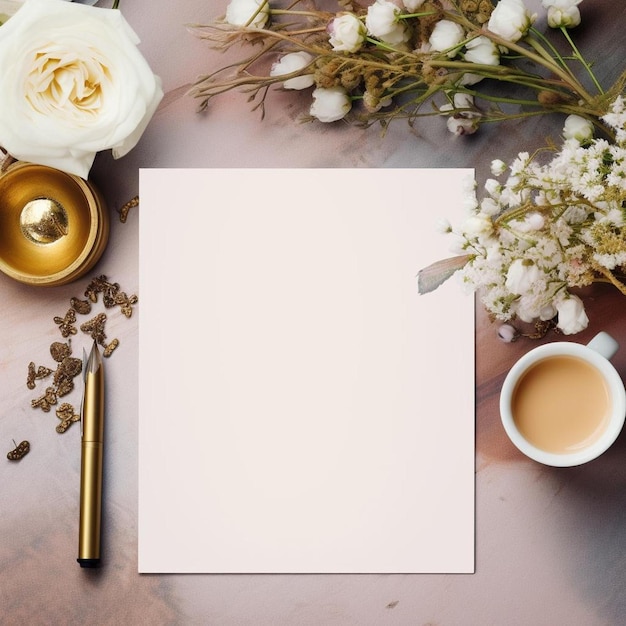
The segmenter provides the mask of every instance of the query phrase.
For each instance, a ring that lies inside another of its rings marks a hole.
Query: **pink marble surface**
[[[25,385],[27,363],[49,361],[48,345],[60,338],[52,317],[66,312],[70,296],[81,296],[88,279],[63,287],[36,291],[0,275],[0,439],[8,452],[13,440],[30,439],[33,451],[20,463],[0,462],[0,624],[68,624],[367,625],[483,625],[488,624],[613,626],[622,623],[626,612],[626,443],[623,436],[601,460],[574,470],[550,470],[520,457],[504,436],[497,415],[497,392],[504,372],[529,343],[502,344],[480,308],[477,314],[476,574],[470,575],[273,575],[137,575],[137,319],[111,315],[109,335],[120,337],[120,346],[108,364],[108,405],[115,418],[108,422],[105,487],[105,566],[99,570],[82,571],[75,562],[78,518],[79,432],[75,426],[62,435],[55,433],[56,417],[30,409],[31,392]],[[163,80],[167,96],[138,147],[120,162],[103,153],[98,158],[92,174],[108,199],[114,221],[110,245],[93,274],[107,274],[131,294],[137,291],[137,225],[141,209],[132,211],[126,224],[117,221],[115,209],[137,193],[139,167],[416,167],[469,166],[484,174],[491,157],[507,158],[547,135],[557,136],[560,126],[552,120],[489,129],[468,141],[452,138],[441,123],[428,121],[411,130],[400,120],[383,138],[375,128],[365,131],[338,124],[324,127],[299,124],[296,118],[307,109],[307,98],[273,93],[263,122],[240,94],[227,94],[204,114],[195,113],[196,103],[183,93],[198,73],[214,69],[223,61],[187,32],[184,23],[205,21],[224,10],[223,0],[187,0],[177,3],[121,0],[124,13],[142,39],[142,51]],[[578,32],[579,42],[597,62],[598,74],[614,79],[623,64],[626,8],[610,0],[585,0],[582,7],[587,26]],[[595,314],[588,335],[604,327],[626,340],[624,303],[610,291],[601,288],[590,294]],[[172,219],[184,219],[184,206],[172,207]],[[184,453],[173,431],[172,455]],[[625,352],[616,361],[622,376],[626,374]],[[409,197],[419,206],[419,189]],[[323,202],[325,190],[314,190]]]

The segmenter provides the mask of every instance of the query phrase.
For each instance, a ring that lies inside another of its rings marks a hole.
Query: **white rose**
[[[438,22],[432,32],[429,41],[432,50],[443,52],[447,52],[447,56],[454,57],[459,50],[458,45],[465,38],[465,34],[463,28],[455,22],[443,19]]]
[[[376,2],[368,7],[365,24],[368,32],[373,36],[385,42],[393,45],[403,43],[408,41],[410,35],[405,23],[397,17],[401,14],[401,9],[395,4],[387,0],[376,0]]]
[[[226,10],[225,19],[227,23],[237,26],[247,26],[253,28],[263,28],[266,24],[270,15],[270,8],[268,0],[231,0]]]
[[[533,285],[540,277],[541,271],[534,263],[528,262],[522,259],[517,259],[511,263],[507,274],[505,284],[507,290],[516,295],[522,295],[528,292],[532,289]]]
[[[351,100],[346,91],[340,87],[335,87],[331,88],[318,88],[314,90],[312,95],[314,100],[310,108],[310,114],[322,122],[328,123],[336,121],[343,118],[350,110],[352,105]]]
[[[536,15],[531,15],[525,6],[522,0],[500,0],[492,12],[487,26],[488,30],[508,41],[513,43],[525,36],[535,19]]]
[[[467,42],[466,47],[466,51],[464,57],[466,61],[477,64],[495,66],[500,64],[500,55],[497,47],[488,37],[481,35]]]
[[[581,143],[592,139],[593,137],[594,127],[591,121],[578,115],[572,114],[567,117],[564,124],[563,135],[566,139],[575,139]]]
[[[270,70],[270,76],[277,77],[296,72],[306,67],[313,61],[314,56],[304,51],[289,53],[285,55],[277,62],[273,64]],[[303,75],[294,77],[283,81],[283,88],[298,90],[305,89],[313,85],[315,81],[313,74],[305,74]]]
[[[570,294],[558,300],[555,304],[558,315],[557,327],[566,335],[575,334],[583,330],[587,327],[589,321],[584,308],[583,302],[579,297]]]
[[[335,51],[356,52],[361,46],[364,41],[366,33],[365,25],[359,18],[350,13],[345,13],[336,17],[329,23],[328,30],[330,35],[329,42]]]
[[[56,168],[86,178],[97,152],[112,148],[114,158],[122,157],[135,146],[146,127],[163,95],[159,78],[154,75],[136,46],[139,39],[119,11],[56,0],[28,0],[0,29],[0,145],[15,158]]]
[[[579,25],[581,21],[580,13],[577,6],[583,0],[542,0],[543,7],[547,9],[547,17],[548,25],[553,28],[571,28]]]

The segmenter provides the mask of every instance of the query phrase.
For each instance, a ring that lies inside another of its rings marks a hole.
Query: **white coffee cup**
[[[620,347],[608,333],[600,332],[587,345],[571,342],[555,342],[539,346],[521,357],[510,370],[504,381],[500,397],[500,414],[505,431],[516,447],[528,457],[546,465],[560,467],[581,465],[598,457],[612,445],[621,432],[626,417],[626,392],[620,375],[609,361]]]

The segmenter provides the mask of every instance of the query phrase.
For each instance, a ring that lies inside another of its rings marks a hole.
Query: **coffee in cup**
[[[511,369],[504,382],[500,399],[500,409],[503,425],[512,442],[525,454],[536,461],[553,466],[570,466],[582,464],[597,457],[612,445],[622,429],[626,412],[626,394],[621,377],[609,361],[618,349],[617,342],[606,333],[599,333],[587,346],[571,342],[556,342],[543,345],[527,353]]]

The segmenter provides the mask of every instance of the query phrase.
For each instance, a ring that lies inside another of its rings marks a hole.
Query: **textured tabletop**
[[[270,93],[263,121],[241,94],[227,93],[202,114],[185,91],[197,75],[215,69],[224,61],[185,29],[186,23],[205,22],[224,11],[223,0],[121,1],[122,11],[142,40],[141,49],[164,86],[165,98],[137,148],[117,162],[107,154],[99,154],[91,175],[108,200],[113,225],[108,249],[90,275],[67,286],[34,290],[0,274],[0,440],[7,452],[15,440],[29,439],[32,452],[19,463],[0,462],[0,624],[162,624],[271,625],[483,625],[490,624],[611,626],[623,623],[626,607],[626,434],[599,460],[574,469],[550,469],[524,458],[507,439],[498,418],[498,393],[506,371],[519,356],[538,343],[557,339],[551,332],[541,340],[522,339],[510,344],[497,339],[496,326],[479,306],[476,312],[477,390],[476,437],[476,574],[466,575],[138,575],[137,570],[137,428],[138,316],[125,317],[118,309],[107,310],[107,335],[121,342],[106,365],[111,389],[106,404],[117,418],[110,422],[107,437],[104,520],[106,565],[99,570],[82,571],[76,563],[80,434],[77,425],[58,435],[56,415],[30,408],[34,392],[25,385],[28,362],[43,366],[50,361],[49,346],[60,338],[55,316],[65,316],[71,297],[82,298],[92,276],[104,275],[141,301],[138,280],[138,223],[142,207],[132,209],[123,224],[115,211],[138,193],[138,169],[144,167],[403,167],[473,167],[483,179],[493,158],[511,159],[519,150],[542,146],[546,136],[558,140],[561,123],[547,118],[484,128],[473,137],[453,137],[439,119],[419,120],[412,129],[398,119],[383,137],[377,128],[361,129],[342,124],[299,124],[298,117],[309,108],[304,94]],[[610,0],[585,0],[582,6],[585,22],[575,34],[600,77],[614,81],[626,52],[623,27],[626,22],[626,7]],[[623,378],[626,374],[626,318],[623,297],[608,285],[586,291],[590,326],[575,339],[585,343],[599,330],[609,331],[625,346],[613,361]],[[173,427],[171,456],[185,453]],[[185,206],[172,206],[171,220],[185,220]],[[72,340],[77,356],[85,340],[79,333]],[[419,206],[419,189],[409,191],[406,198]],[[427,206],[423,227],[432,228]],[[80,402],[76,389],[70,400]],[[93,311],[104,311],[100,300]]]

